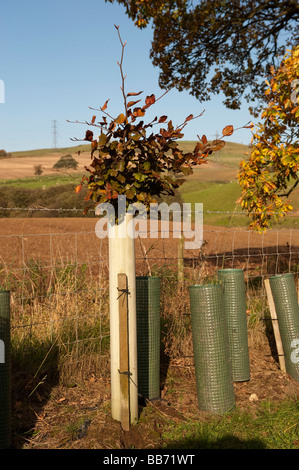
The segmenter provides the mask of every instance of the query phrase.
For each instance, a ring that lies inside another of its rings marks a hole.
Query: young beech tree
[[[299,45],[288,52],[277,69],[272,68],[272,74],[266,94],[266,100],[267,104],[262,114],[263,122],[259,124],[252,140],[253,146],[249,161],[242,161],[240,165],[239,180],[242,190],[242,195],[238,201],[244,210],[248,212],[252,220],[250,226],[258,231],[262,231],[270,227],[273,220],[278,220],[290,212],[293,208],[288,198],[299,182],[299,58]]]
[[[156,198],[163,194],[174,195],[175,190],[184,182],[183,176],[191,173],[194,166],[206,163],[207,157],[225,145],[223,138],[230,135],[234,132],[233,126],[229,125],[223,129],[221,138],[208,143],[206,136],[198,137],[198,141],[192,152],[184,152],[176,141],[184,136],[183,131],[188,122],[196,118],[191,113],[179,126],[174,126],[165,114],[159,118],[155,117],[151,122],[145,124],[143,118],[148,108],[161,98],[156,99],[154,94],[145,97],[145,101],[142,105],[140,97],[142,92],[132,92],[126,93],[124,86],[125,78],[122,68],[125,44],[121,38],[118,25],[116,27],[122,49],[121,59],[119,64],[122,81],[121,87],[124,103],[124,111],[115,117],[111,116],[107,110],[109,98],[100,109],[89,108],[95,111],[100,111],[103,115],[99,122],[94,114],[91,121],[83,123],[100,129],[100,136],[95,139],[93,131],[88,130],[84,140],[91,141],[91,166],[84,168],[89,172],[89,176],[83,176],[81,183],[76,188],[76,192],[80,192],[83,184],[87,184],[87,194],[85,199],[91,203],[85,210],[85,214],[94,204],[109,202],[113,205],[117,216],[118,195],[125,195],[127,207],[131,204],[141,202],[148,209],[151,203],[157,202]],[[154,132],[154,126],[159,126],[158,130]]]

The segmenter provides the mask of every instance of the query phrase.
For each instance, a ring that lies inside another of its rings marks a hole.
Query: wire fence
[[[95,232],[96,219],[70,218],[0,218],[0,289],[11,290],[11,324],[13,341],[25,348],[53,342],[65,351],[66,356],[75,358],[77,362],[83,354],[94,354],[99,357],[108,353],[109,335],[109,277],[108,238],[98,238]],[[136,247],[136,275],[158,275],[168,280],[168,287],[173,285],[173,296],[177,295],[178,282],[184,283],[186,287],[193,283],[206,282],[215,278],[219,268],[242,268],[244,272],[247,289],[248,311],[253,318],[257,311],[265,310],[266,298],[263,281],[269,276],[291,271],[297,280],[299,268],[299,229],[293,228],[273,229],[261,234],[239,227],[203,226],[203,243],[199,249],[182,250],[182,241],[174,225],[170,222],[169,238],[164,238],[162,228],[154,239],[138,237],[135,241]],[[189,315],[188,298],[186,294],[183,315]],[[26,208],[28,212],[34,209]]]

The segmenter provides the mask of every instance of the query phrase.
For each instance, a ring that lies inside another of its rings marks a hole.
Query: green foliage
[[[63,168],[72,169],[77,169],[78,165],[78,162],[72,157],[73,156],[68,154],[61,157],[58,162],[56,162],[53,166],[54,169],[59,169]]]

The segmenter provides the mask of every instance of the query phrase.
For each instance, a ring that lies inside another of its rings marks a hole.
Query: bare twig
[[[124,50],[126,43],[127,42],[123,43],[119,30],[119,26],[114,25],[117,30],[120,42],[122,47],[121,57],[120,64],[117,60],[117,62],[119,66],[122,80],[122,84],[121,89],[123,96],[124,100],[124,104],[126,116],[126,118],[128,117],[127,98],[125,93],[124,84],[126,76],[124,76],[123,71],[122,65],[123,63]]]

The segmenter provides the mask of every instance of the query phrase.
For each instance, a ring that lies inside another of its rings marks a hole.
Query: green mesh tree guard
[[[144,276],[140,277],[136,277],[136,305],[137,327],[137,356],[138,378],[138,392],[141,396],[150,400],[156,399],[160,397],[160,278],[156,277],[151,277]]]
[[[10,291],[0,291],[0,449],[4,449],[10,447],[11,441],[11,370],[10,347]]]
[[[218,271],[218,279],[222,284],[224,288],[224,302],[226,319],[227,323],[230,353],[232,364],[233,381],[246,381],[250,379],[250,367],[248,343],[247,317],[246,312],[246,295],[245,288],[244,273],[242,269],[224,269]]]
[[[224,311],[224,300],[223,287],[219,284],[212,284],[208,285],[196,285],[189,288],[191,315],[191,322],[198,400],[199,409],[206,411],[210,411],[218,414],[222,414],[231,410],[235,404],[231,363],[229,352],[227,328]]]
[[[287,373],[297,382],[299,382],[299,312],[298,301],[295,283],[293,275],[290,273],[274,276],[269,278],[270,285],[275,306],[278,322],[281,339],[285,357],[285,364]]]

